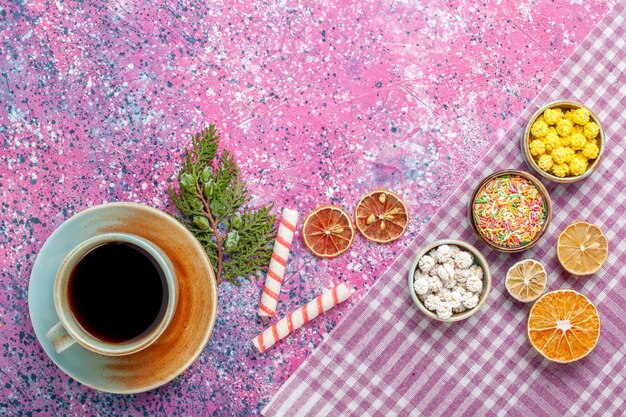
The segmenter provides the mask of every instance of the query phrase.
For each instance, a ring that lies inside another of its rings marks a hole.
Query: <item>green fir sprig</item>
[[[219,136],[213,124],[201,132],[192,137],[192,149],[185,149],[182,166],[178,174],[179,192],[169,186],[169,195],[181,214],[179,219],[194,235],[204,247],[215,270],[218,283],[225,281],[240,285],[236,278],[242,277],[247,279],[267,269],[273,249],[275,215],[270,214],[273,205],[255,209],[244,207],[250,200],[245,182],[241,180],[238,168],[232,154],[227,150],[223,150],[218,156]]]

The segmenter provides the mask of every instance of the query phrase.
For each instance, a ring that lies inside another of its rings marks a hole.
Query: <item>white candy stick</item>
[[[251,341],[260,352],[264,352],[277,342],[285,337],[295,330],[301,327],[307,322],[312,320],[320,314],[332,308],[350,297],[350,290],[345,283],[341,283],[330,290],[322,294],[303,306],[293,311],[270,327],[265,330]]]
[[[259,315],[263,317],[270,317],[274,316],[277,304],[283,278],[297,222],[298,216],[297,211],[286,208],[283,212],[279,226],[267,274],[263,292],[261,297],[259,309]]]

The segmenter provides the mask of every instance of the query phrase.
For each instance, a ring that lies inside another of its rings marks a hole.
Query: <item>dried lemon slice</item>
[[[601,327],[599,314],[595,306],[584,295],[572,290],[558,290],[545,294],[535,302],[530,311],[527,326],[527,333],[532,346],[548,359],[555,362],[564,363],[572,362],[580,359],[587,355],[596,345],[598,341]]]
[[[387,243],[398,239],[405,231],[409,221],[408,211],[406,206],[399,196],[388,190],[382,189],[378,189],[367,194],[361,198],[355,210],[355,220],[356,226],[363,236],[369,240],[380,243]]]
[[[561,264],[565,270],[575,275],[589,275],[598,271],[607,259],[608,253],[608,243],[606,238],[600,229],[595,225],[582,221],[570,225],[560,234],[557,244],[557,256]]]
[[[343,209],[333,206],[321,206],[314,210],[305,218],[302,229],[302,234],[305,245],[314,255],[321,257],[330,258],[338,256],[348,250],[352,243],[354,237],[355,231],[349,216]]]
[[[516,263],[507,272],[505,284],[506,288],[511,296],[517,300],[523,302],[528,302],[533,301],[539,297],[545,290],[547,279],[547,274],[542,264],[535,260],[531,259],[527,259]]]

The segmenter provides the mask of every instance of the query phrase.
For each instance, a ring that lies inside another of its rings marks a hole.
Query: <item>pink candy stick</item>
[[[277,342],[285,337],[295,330],[301,327],[307,322],[312,320],[320,314],[332,308],[350,297],[350,290],[344,282],[329,290],[303,306],[295,310],[279,321],[265,330],[252,340],[253,345],[261,352],[264,352]]]
[[[282,282],[284,275],[288,257],[290,252],[292,242],[298,217],[297,211],[285,208],[279,226],[270,262],[262,296],[260,302],[259,315],[263,317],[270,317],[274,316]]]

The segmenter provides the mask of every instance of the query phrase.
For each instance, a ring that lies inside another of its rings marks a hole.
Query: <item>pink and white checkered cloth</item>
[[[562,66],[547,86],[460,186],[414,242],[390,267],[366,296],[350,312],[329,336],[282,387],[263,411],[265,416],[302,415],[333,416],[478,416],[523,416],[626,415],[626,244],[626,194],[625,185],[626,163],[626,1],[620,1]],[[489,250],[473,235],[468,219],[467,208],[471,192],[486,175],[504,168],[530,169],[523,162],[519,142],[526,122],[533,112],[546,103],[561,99],[572,99],[583,103],[594,110],[604,124],[607,141],[604,160],[589,179],[570,185],[546,184],[553,202],[553,219],[548,231],[538,245],[522,254],[508,255]],[[599,343],[590,355],[574,364],[559,364],[546,361],[530,345],[525,334],[529,305],[516,302],[507,294],[503,280],[509,267],[520,259],[533,257],[545,263],[549,273],[548,290],[572,288],[586,294],[598,308],[602,323]],[[484,308],[466,321],[448,324],[426,318],[413,304],[407,288],[408,272],[414,253],[424,244],[441,238],[459,238],[483,249],[491,266],[493,277],[493,289]],[[560,231],[575,220],[587,220],[598,225],[608,237],[610,254],[603,268],[592,277],[575,278],[561,269],[556,256],[556,240]]]

